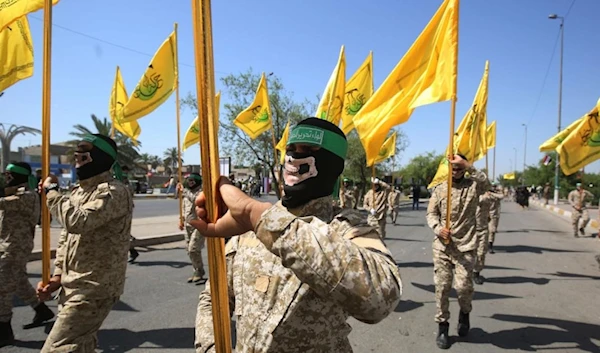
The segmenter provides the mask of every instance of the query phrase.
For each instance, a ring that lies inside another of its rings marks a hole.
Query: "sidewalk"
[[[539,200],[531,198],[529,202],[537,207],[543,208],[571,222],[572,211],[572,206],[565,200],[559,200],[558,205],[554,205],[550,201],[548,205],[544,204],[543,200]],[[600,223],[598,211],[598,206],[589,206],[588,211],[590,218],[590,222],[587,227],[589,231],[589,228],[595,232],[600,228]]]

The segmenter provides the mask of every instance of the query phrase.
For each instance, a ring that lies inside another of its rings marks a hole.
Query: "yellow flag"
[[[141,133],[141,129],[137,121],[126,123],[121,122],[124,104],[127,102],[128,98],[127,92],[121,75],[120,69],[117,65],[116,75],[109,102],[109,114],[111,118],[112,124],[114,124],[115,129],[119,131],[131,139],[134,145],[137,145],[137,139]]]
[[[197,116],[191,124],[186,133],[184,138],[182,150],[186,150],[189,147],[195,144],[199,143],[199,121]],[[219,117],[220,97],[220,91],[216,95],[215,99],[216,113],[216,117],[215,121],[218,122]],[[217,129],[218,131],[218,126]]]
[[[496,121],[493,121],[487,128],[487,135],[486,139],[487,149],[495,148],[496,146]]]
[[[34,63],[33,54],[33,46],[27,18],[28,17],[24,16],[13,22],[9,27],[0,30],[0,92],[1,92],[21,80],[31,77],[33,74]]]
[[[168,99],[176,87],[177,79],[177,73],[176,32],[172,32],[170,36],[163,43],[156,53],[128,101],[123,109],[123,118],[122,122],[132,122],[144,117],[152,112]]]
[[[515,173],[513,172],[505,174],[503,176],[504,181],[505,180],[514,180],[515,178]]]
[[[539,148],[539,152],[551,152],[555,150],[557,146],[565,140],[569,134],[579,126],[585,119],[587,115],[586,115],[570,124],[569,126],[552,137],[543,143]]]
[[[342,130],[347,135],[354,127],[353,118],[373,94],[374,90],[373,81],[373,73],[372,52],[370,52],[367,58],[359,68],[347,82],[345,86],[344,109],[342,115]]]
[[[265,74],[263,73],[258,86],[254,100],[251,105],[239,114],[235,119],[233,123],[248,135],[252,139],[254,139],[272,127],[271,117],[272,117],[269,101],[267,83]]]
[[[445,0],[429,23],[402,59],[371,98],[353,119],[355,126],[366,152],[368,166],[372,165],[377,156],[381,145],[389,131],[393,126],[404,123],[409,119],[414,109],[420,106],[451,99],[456,93],[458,34],[458,0]],[[436,119],[434,124],[438,124],[440,120]]]
[[[345,86],[345,75],[346,67],[344,47],[342,45],[338,61],[331,75],[317,109],[315,117],[327,120],[338,126],[341,120],[344,106]]]
[[[8,25],[14,21],[30,13],[44,8],[44,0],[5,0],[0,2],[0,30],[4,29]],[[51,4],[55,5],[60,1],[58,0],[53,0]]]
[[[289,133],[290,123],[289,120],[282,134],[282,136],[280,140],[276,146],[276,148],[280,153],[280,164],[283,165],[285,161],[286,147],[287,142],[289,137]]]
[[[388,158],[389,158],[395,155],[396,147],[396,138],[397,134],[395,131],[391,136],[387,138],[383,144],[380,149],[376,160],[375,161],[376,164],[382,162]]]
[[[565,175],[571,175],[587,165],[599,159],[600,159],[600,119],[599,115],[600,105],[600,98],[596,106],[586,116],[578,127],[571,132],[568,136],[556,149],[559,155],[560,167]]]

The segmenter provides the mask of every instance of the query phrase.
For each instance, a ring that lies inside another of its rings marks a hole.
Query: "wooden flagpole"
[[[179,87],[178,54],[178,41],[177,34],[178,24],[174,22],[174,27],[175,39],[174,44],[175,48],[175,62],[176,76],[175,80],[176,88],[175,92],[176,98],[176,115],[177,149],[177,153],[178,159],[177,163],[178,169],[178,181],[183,187],[182,169],[181,160],[182,162],[181,151],[181,138],[180,115],[180,91]],[[179,221],[182,223],[184,222],[183,211],[183,192],[178,192]]]

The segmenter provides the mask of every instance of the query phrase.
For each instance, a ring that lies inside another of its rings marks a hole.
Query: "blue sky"
[[[460,11],[459,70],[456,126],[469,108],[483,72],[485,60],[490,60],[488,122],[496,119],[498,128],[496,160],[496,174],[509,172],[514,164],[516,147],[518,170],[523,166],[524,134],[522,123],[528,123],[527,163],[534,163],[542,158],[537,147],[557,131],[558,63],[558,45],[559,20],[548,20],[548,13],[568,14],[565,25],[564,81],[562,127],[566,126],[592,108],[600,96],[597,80],[600,74],[596,51],[600,38],[596,22],[600,7],[598,0],[572,0],[462,0]],[[370,50],[374,52],[375,87],[377,88],[410,46],[441,4],[441,0],[392,0],[364,1],[270,0],[254,1],[213,1],[213,24],[217,78],[249,69],[276,73],[299,101],[321,94],[334,67],[342,44],[346,46],[347,78],[358,68]],[[133,90],[155,51],[171,32],[175,21],[179,23],[180,94],[195,93],[195,81],[190,1],[128,0],[81,1],[63,0],[54,8],[52,87],[52,142],[65,141],[76,122],[91,126],[90,113],[103,117],[108,116],[108,103],[116,66],[120,66],[128,92]],[[42,10],[29,16],[35,48],[35,76],[20,82],[8,89],[0,100],[0,122],[41,127],[42,61]],[[413,156],[428,151],[444,151],[448,141],[450,103],[444,102],[417,109],[409,121],[401,127],[409,138],[409,145],[399,161],[404,164]],[[143,151],[162,156],[164,149],[176,146],[175,95],[153,113],[141,119]],[[18,136],[12,148],[40,143],[41,137]],[[184,153],[185,163],[199,163],[199,148],[194,146]],[[193,119],[191,112],[182,110],[182,135]],[[599,171],[598,162],[589,166],[589,171]],[[127,50],[102,41],[132,49]],[[556,53],[549,67],[554,48]]]

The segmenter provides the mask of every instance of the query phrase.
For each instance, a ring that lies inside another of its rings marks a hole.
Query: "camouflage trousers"
[[[587,208],[584,208],[581,210],[572,209],[572,223],[574,234],[576,237],[578,234],[578,230],[581,228],[585,229],[585,228],[590,220],[589,214]],[[581,225],[579,224],[580,218],[582,221]]]
[[[355,202],[355,200],[353,196],[344,195],[341,199],[340,197],[340,203],[341,201],[340,207],[345,208],[351,209],[354,208]]]
[[[376,228],[377,231],[380,235],[383,240],[386,236],[386,217],[384,216],[380,219],[378,219],[378,215],[373,216],[369,214],[368,218],[367,219],[369,225]]]
[[[395,206],[397,207],[389,207],[391,220],[392,220],[392,223],[396,223],[399,212],[399,207]]]
[[[434,280],[437,311],[435,315],[436,323],[447,322],[450,317],[449,306],[449,298],[454,278],[455,288],[457,293],[460,310],[464,313],[470,313],[472,309],[472,300],[474,292],[473,283],[473,271],[476,260],[476,249],[466,252],[461,252],[451,244],[444,250],[433,249]]]
[[[485,266],[485,262],[486,254],[488,250],[488,244],[489,238],[488,240],[489,233],[487,229],[477,230],[477,243],[476,258],[476,262],[474,268],[474,272],[481,272]]]
[[[194,228],[190,225],[186,223],[186,232],[185,236],[186,244],[186,250],[191,262],[192,266],[194,270],[204,274],[204,269],[202,257],[202,250],[205,245],[205,238]]]
[[[489,222],[488,225],[488,230],[489,234],[488,239],[489,237],[489,242],[493,243],[495,240],[495,234],[496,234],[499,222],[499,217],[492,217]]]
[[[95,352],[97,344],[97,333],[106,318],[114,305],[118,301],[118,297],[96,299],[72,298],[68,299],[63,303],[56,320],[51,330],[40,353],[88,353]]]
[[[33,308],[39,303],[35,290],[29,282],[26,270],[26,261],[10,261],[0,260],[0,284],[0,322],[8,322],[12,319],[13,298],[15,295],[25,303]]]

